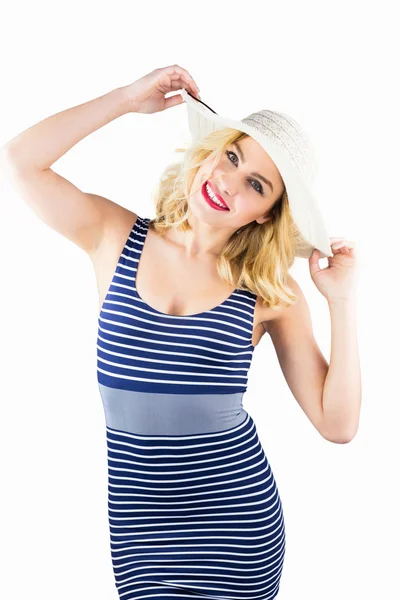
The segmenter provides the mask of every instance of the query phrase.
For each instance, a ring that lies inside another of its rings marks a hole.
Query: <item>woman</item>
[[[318,269],[318,250],[310,256],[310,272],[317,287],[329,302],[333,326],[331,366],[327,364],[314,339],[307,304],[299,286],[287,272],[294,260],[299,234],[292,219],[284,179],[266,151],[249,135],[230,129],[218,130],[187,150],[185,162],[168,167],[156,193],[156,219],[143,218],[103,197],[83,192],[50,168],[65,152],[90,133],[127,112],[155,113],[183,102],[181,95],[164,98],[166,93],[184,88],[198,98],[198,87],[185,69],[175,65],[153,71],[134,83],[86,103],[49,117],[16,137],[5,147],[3,164],[22,197],[43,221],[86,251],[92,260],[98,283],[100,308],[98,334],[98,380],[106,418],[109,482],[108,497],[112,563],[119,596],[124,599],[185,597],[271,599],[278,595],[285,552],[285,526],[278,488],[252,419],[242,406],[253,350],[267,330],[273,340],[285,376],[298,403],[324,438],[333,442],[348,442],[356,433],[359,415],[360,391],[354,320],[355,263],[354,244],[343,239],[329,260],[329,269]]]

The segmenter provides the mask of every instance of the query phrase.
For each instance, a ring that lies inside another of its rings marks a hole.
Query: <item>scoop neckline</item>
[[[136,282],[137,275],[140,259],[142,255],[142,251],[146,240],[149,227],[150,218],[141,218],[142,223],[144,223],[145,227],[145,235],[143,239],[143,243],[141,247],[140,254],[136,267],[134,280],[133,285],[135,293],[140,301],[148,308],[154,312],[163,316],[173,318],[191,318],[198,317],[205,314],[213,311],[219,308],[231,299],[231,298],[241,290],[237,288],[231,293],[229,297],[222,302],[216,306],[201,312],[187,315],[172,315],[161,311],[149,305],[140,295],[137,289]],[[135,222],[133,229],[135,230],[138,222],[139,216]]]

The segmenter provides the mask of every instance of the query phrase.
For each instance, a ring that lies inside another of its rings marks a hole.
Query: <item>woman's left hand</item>
[[[310,273],[314,283],[323,296],[329,301],[354,300],[355,296],[357,274],[355,244],[352,242],[343,238],[336,238],[330,237],[331,248],[334,256],[327,258],[328,262],[328,266],[322,269],[319,267],[320,253],[316,248],[309,258]]]

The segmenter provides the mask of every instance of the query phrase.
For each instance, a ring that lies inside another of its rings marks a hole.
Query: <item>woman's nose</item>
[[[219,178],[217,181],[218,189],[222,195],[222,193],[228,194],[230,196],[231,196],[235,194],[237,190],[237,185],[234,180],[230,177],[226,177],[224,178]]]

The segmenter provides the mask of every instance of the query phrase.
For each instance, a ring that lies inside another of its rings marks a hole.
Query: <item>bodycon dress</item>
[[[271,468],[259,439],[255,423],[241,405],[253,352],[252,337],[256,296],[251,292],[237,289],[220,305],[204,312],[187,316],[173,316],[160,312],[145,303],[136,290],[135,277],[150,220],[138,216],[122,251],[98,318],[97,357],[97,377],[105,415],[108,470],[108,507],[111,557],[116,588],[121,600],[191,598],[245,600],[271,600],[278,594],[285,553],[285,528],[280,496]]]

